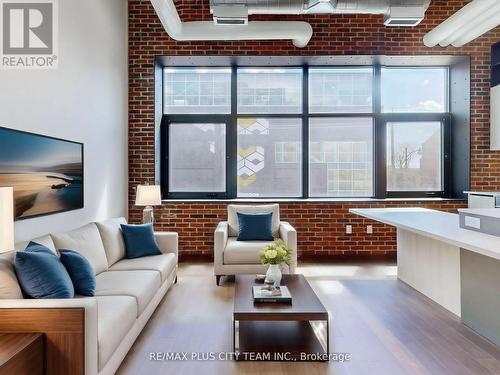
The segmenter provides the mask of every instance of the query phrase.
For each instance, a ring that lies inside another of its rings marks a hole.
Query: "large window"
[[[448,90],[447,69],[441,68],[392,68],[382,68],[381,72],[382,94],[382,112],[387,113],[442,113],[447,112],[447,94]]]
[[[206,192],[226,192],[226,125],[222,123],[178,123],[174,122],[169,125],[169,150],[168,161],[169,191],[173,193]]]
[[[389,122],[386,127],[387,133],[387,191],[441,191],[443,187],[442,180],[442,124],[438,122]]]
[[[282,114],[291,113],[300,114],[302,111],[302,69],[246,69],[238,69],[237,80],[237,84],[238,106],[237,110],[239,114],[248,114],[259,113],[263,114],[282,113]]]
[[[373,134],[372,118],[335,118],[312,118],[309,125],[310,153],[310,168],[309,189],[311,197],[373,197],[373,185],[372,181],[373,167],[373,152],[372,148]]]
[[[302,197],[302,157],[301,153],[302,147],[302,122],[300,118],[238,118],[237,153],[237,160],[238,164],[237,193],[238,197]]]
[[[447,67],[350,67],[346,66],[296,67],[232,67],[165,68],[163,72],[163,103],[161,176],[164,198],[342,198],[444,196],[447,189],[451,124],[448,99],[449,81]]]
[[[311,113],[372,113],[372,91],[373,69],[369,68],[360,69],[338,68],[309,68],[309,107]]]
[[[231,69],[177,68],[164,68],[164,112],[172,114],[189,114],[193,113],[224,114],[231,112],[230,86],[231,82]]]

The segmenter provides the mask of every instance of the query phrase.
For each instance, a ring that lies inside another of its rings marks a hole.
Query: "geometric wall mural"
[[[265,119],[259,118],[260,119],[252,118],[239,118],[237,124],[238,122],[238,133],[241,135],[269,135],[269,121]]]
[[[257,173],[264,168],[264,148],[260,146],[252,146],[245,149],[238,147],[238,185],[244,187],[248,186],[256,182],[257,178]],[[269,121],[261,118],[239,118],[237,122],[238,126],[238,135],[269,135]]]
[[[256,173],[264,168],[264,148],[260,146],[253,146],[246,149],[238,148],[238,184],[241,186],[248,186],[256,182]]]

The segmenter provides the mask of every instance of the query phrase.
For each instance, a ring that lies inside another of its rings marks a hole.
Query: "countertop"
[[[362,209],[349,209],[350,212],[382,223],[406,230],[460,247],[486,256],[500,260],[500,237],[494,236],[465,229],[459,228],[459,215],[451,213],[417,207],[409,207],[407,208],[384,208]]]

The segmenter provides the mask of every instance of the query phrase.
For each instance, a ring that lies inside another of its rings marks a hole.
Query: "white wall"
[[[128,94],[127,39],[127,0],[59,0],[59,64],[56,70],[0,70],[0,126],[12,128],[83,142],[85,153],[85,204],[84,209],[19,221],[15,225],[17,241],[25,240],[42,234],[72,229],[90,221],[127,214],[127,98]]]

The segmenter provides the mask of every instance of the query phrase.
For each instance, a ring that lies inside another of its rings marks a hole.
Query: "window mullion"
[[[308,66],[304,66],[303,71],[303,84],[302,93],[303,97],[302,130],[302,197],[305,199],[309,198],[309,70]]]
[[[373,86],[373,109],[374,115],[373,120],[374,134],[373,151],[374,159],[373,170],[374,192],[375,198],[381,199],[386,198],[386,189],[387,184],[386,177],[386,131],[385,119],[381,112],[382,104],[381,92],[382,88],[381,79],[381,66],[378,64],[374,66]]]
[[[229,120],[227,138],[227,191],[228,198],[233,199],[237,197],[238,169],[237,164],[238,155],[237,154],[237,104],[238,100],[237,87],[237,67],[232,65],[231,70],[231,115]]]

